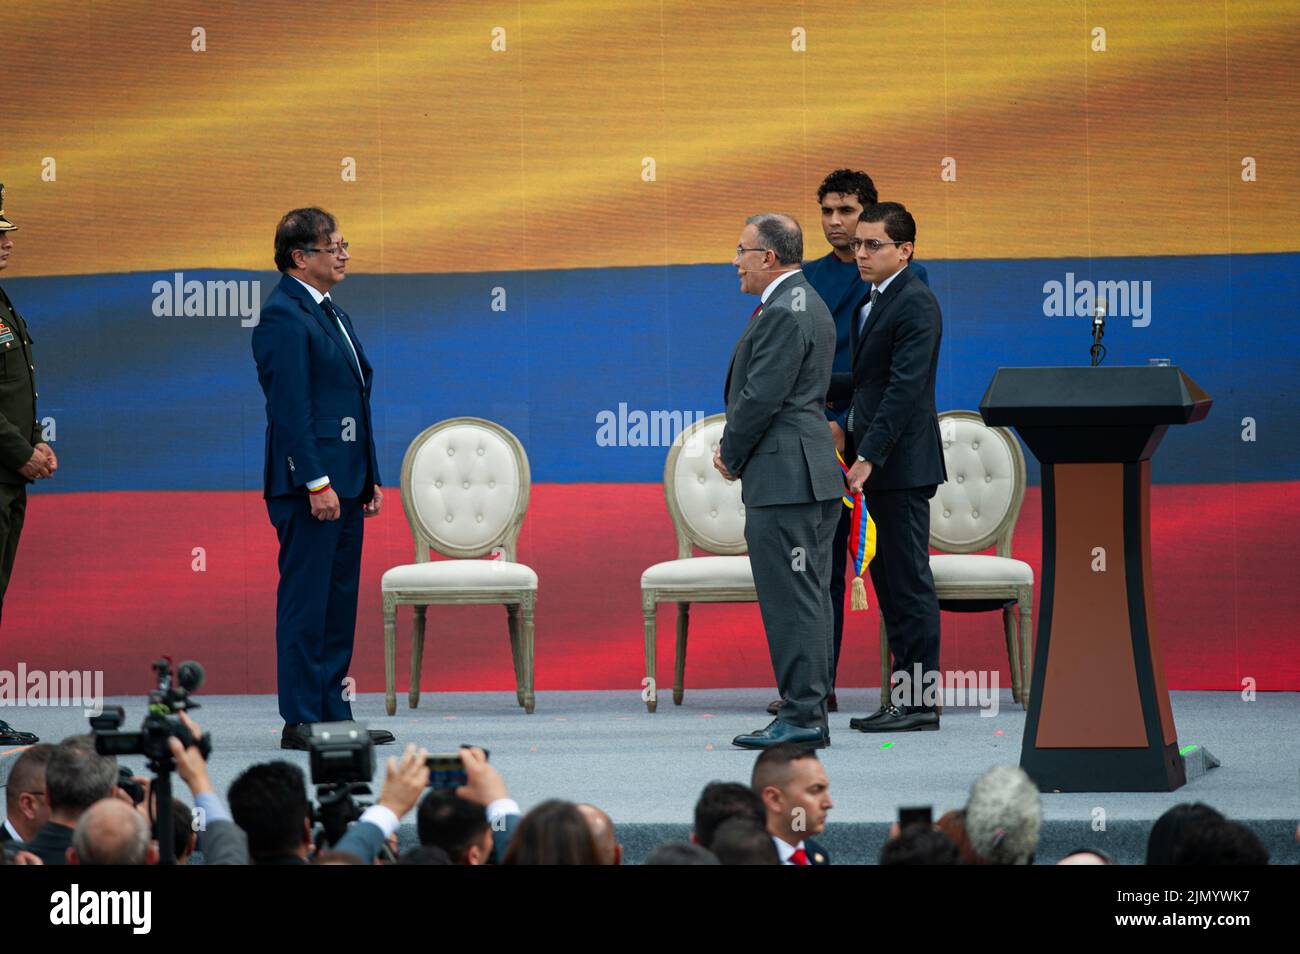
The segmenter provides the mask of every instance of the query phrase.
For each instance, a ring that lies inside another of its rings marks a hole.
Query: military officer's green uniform
[[[27,324],[0,287],[0,612],[13,567],[25,515],[27,478],[17,472],[32,458],[35,444],[41,442],[41,430],[36,414],[35,370]],[[0,231],[8,232],[16,228],[3,214],[3,186],[0,184]]]

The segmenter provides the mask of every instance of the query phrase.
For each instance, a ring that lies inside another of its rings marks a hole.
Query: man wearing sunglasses
[[[275,262],[283,277],[268,298],[252,336],[252,347],[266,401],[267,422],[264,497],[280,544],[276,626],[279,708],[284,721],[281,748],[307,749],[310,724],[353,720],[345,684],[353,652],[363,535],[363,518],[377,516],[383,503],[370,408],[373,373],[349,315],[331,298],[331,289],[346,277],[349,249],[332,216],[317,207],[292,210],[283,217],[275,234]],[[369,731],[376,743],[394,741],[388,730]]]
[[[849,400],[846,442],[855,457],[847,478],[852,493],[865,488],[868,507],[877,527],[876,554],[869,568],[894,659],[894,674],[906,673],[914,686],[924,681],[912,679],[916,664],[926,674],[939,671],[939,606],[929,563],[930,499],[947,476],[936,409],[935,386],[942,325],[940,309],[933,293],[908,267],[915,247],[916,223],[902,204],[887,202],[874,204],[860,213],[851,245],[861,277],[870,287],[859,301],[851,336],[852,372],[833,375],[829,397]],[[926,731],[940,728],[936,707],[911,698],[906,705],[886,705],[867,717],[850,720],[850,727],[865,732]]]

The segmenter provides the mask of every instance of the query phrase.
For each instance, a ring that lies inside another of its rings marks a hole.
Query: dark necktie
[[[359,372],[361,371],[359,356],[342,320],[342,309],[335,307],[330,298],[326,297],[321,300],[321,306],[326,314],[338,327],[345,340],[348,344]]]
[[[860,317],[858,330],[860,336],[870,315],[874,310],[881,293],[879,289],[872,288],[870,295],[870,309],[865,315]]]

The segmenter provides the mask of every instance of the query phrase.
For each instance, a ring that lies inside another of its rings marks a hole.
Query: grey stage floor
[[[513,693],[426,693],[415,711],[400,694],[397,716],[387,717],[381,694],[363,694],[353,706],[357,718],[436,751],[450,751],[463,742],[486,746],[523,809],[549,797],[593,802],[609,812],[633,861],[659,843],[688,834],[694,802],[702,787],[711,780],[747,781],[756,754],[730,746],[732,736],[769,722],[764,710],[772,690],[689,690],[680,708],[662,695],[657,713],[648,714],[637,692],[541,692],[531,717],[514,704]],[[1300,817],[1300,693],[1262,693],[1250,703],[1228,692],[1174,692],[1172,703],[1181,746],[1207,747],[1223,764],[1174,793],[1043,794],[1044,832],[1038,860],[1051,862],[1069,849],[1086,844],[1105,848],[1123,862],[1140,862],[1151,821],[1179,801],[1203,801],[1252,826],[1265,839],[1276,862],[1300,862],[1293,834]],[[941,731],[882,738],[848,730],[848,718],[875,709],[879,689],[840,691],[841,712],[831,716],[832,747],[822,752],[834,802],[825,839],[835,861],[873,862],[900,805],[934,805],[935,816],[964,804],[971,782],[990,765],[1018,762],[1025,715],[1003,690],[998,714],[987,718],[974,709],[945,709]],[[221,793],[243,768],[258,761],[283,757],[307,768],[306,753],[278,749],[280,722],[272,696],[207,696],[196,716],[214,738],[212,778]],[[8,709],[0,716],[50,742],[86,730],[80,709]],[[107,700],[127,708],[127,728],[138,724],[144,713],[142,696]],[[1105,831],[1093,830],[1098,808],[1104,811]],[[398,748],[384,745],[376,755],[394,754]],[[8,768],[0,763],[0,784]]]

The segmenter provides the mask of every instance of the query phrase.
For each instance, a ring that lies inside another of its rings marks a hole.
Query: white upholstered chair
[[[740,481],[727,482],[712,465],[725,425],[725,415],[717,414],[691,424],[678,435],[667,457],[663,479],[667,507],[675,529],[678,551],[677,559],[655,564],[644,572],[641,579],[647,680],[643,694],[650,712],[657,708],[656,655],[656,607],[661,602],[677,603],[676,651],[673,702],[682,703],[690,603],[695,602],[753,602],[757,600],[744,534],[745,520]],[[695,547],[714,555],[693,556]]]
[[[418,705],[427,606],[438,604],[504,604],[515,672],[517,702],[530,714],[534,709],[534,615],[538,577],[532,569],[515,561],[517,540],[530,496],[530,467],[519,439],[500,425],[479,418],[460,417],[433,424],[414,439],[404,457],[401,476],[401,499],[415,542],[415,563],[389,568],[382,576],[387,713],[395,714],[396,610],[403,603],[415,606],[409,702],[412,709]],[[430,561],[430,550],[455,559]]]
[[[941,552],[929,557],[941,610],[962,612],[1001,611],[1014,699],[1028,708],[1032,662],[1032,638],[1033,570],[1027,563],[1011,558],[1011,540],[1024,498],[1026,483],[1025,460],[1018,441],[1008,429],[986,426],[979,414],[969,411],[948,411],[938,415],[948,478],[930,501],[931,517],[930,547]],[[881,620],[882,705],[889,703],[891,667],[886,628]],[[977,553],[995,545],[995,556]]]

